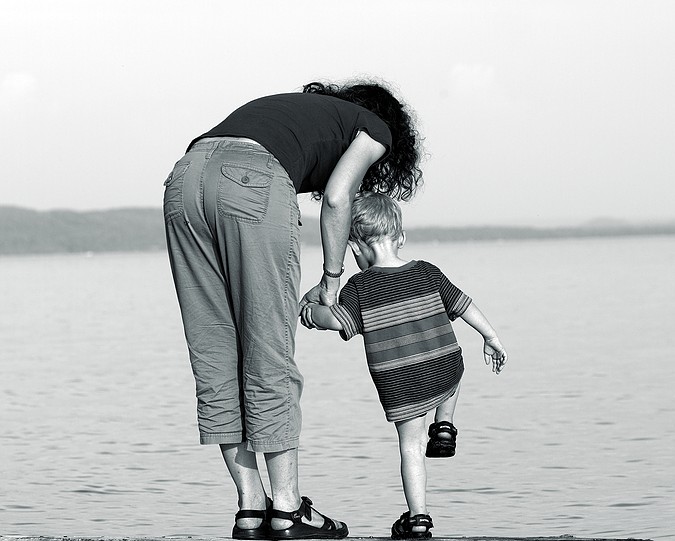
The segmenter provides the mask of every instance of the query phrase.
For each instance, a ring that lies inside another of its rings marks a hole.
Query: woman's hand
[[[339,290],[340,280],[339,278],[332,278],[324,275],[319,283],[307,292],[302,298],[300,302],[300,310],[302,310],[307,303],[316,303],[328,306],[335,304],[337,301],[337,295]]]

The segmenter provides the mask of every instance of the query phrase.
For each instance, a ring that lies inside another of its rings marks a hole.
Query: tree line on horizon
[[[92,211],[77,211],[65,210],[39,211],[16,207],[0,207],[0,255],[138,251],[157,251],[165,249],[162,209],[157,208],[128,208]],[[667,224],[638,226],[618,223],[554,228],[481,226],[463,227],[420,227],[406,228],[408,241],[412,243],[540,239],[611,236],[646,235],[675,235],[675,221]],[[301,242],[311,245],[320,245],[320,233],[317,218],[302,217]]]

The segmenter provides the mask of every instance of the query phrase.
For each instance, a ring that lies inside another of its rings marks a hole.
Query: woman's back
[[[332,96],[310,93],[286,93],[259,98],[244,105],[233,112],[222,122],[193,141],[209,137],[233,136],[250,138],[261,144],[276,157],[288,173],[298,193],[322,191],[336,164],[359,131],[365,131],[389,151],[392,143],[391,133],[386,123],[375,114],[360,106]]]

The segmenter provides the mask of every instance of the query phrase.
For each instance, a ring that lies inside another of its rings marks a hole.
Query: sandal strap
[[[259,510],[243,509],[239,510],[235,515],[235,521],[240,519],[249,518],[258,518],[265,519],[267,514],[271,509],[273,503],[271,499],[267,496],[266,501],[267,508],[263,510]]]
[[[430,516],[426,514],[419,514],[411,517],[409,511],[407,511],[392,525],[392,539],[401,539],[416,538],[425,539],[431,536],[429,531],[433,526],[433,522]],[[426,530],[423,532],[414,532],[413,527],[422,527]]]
[[[417,526],[421,526],[426,528],[427,530],[433,528],[433,523],[432,519],[429,515],[423,514],[419,514],[414,516],[406,518],[407,524],[410,527]]]
[[[311,506],[313,502],[306,496],[302,496],[300,506],[296,511],[288,512],[272,509],[270,514],[271,518],[275,518],[289,520],[295,523],[301,522],[303,516],[309,521],[311,521],[312,515],[312,508]]]
[[[266,514],[266,510],[239,510],[235,515],[235,520],[247,518],[259,518],[264,519]]]
[[[447,433],[456,436],[458,432],[456,428],[453,424],[446,421],[441,421],[437,423],[432,423],[429,427],[429,436],[434,437],[441,433]]]

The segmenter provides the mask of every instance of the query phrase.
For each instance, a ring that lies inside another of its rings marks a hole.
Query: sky
[[[0,143],[3,165],[0,175],[0,204],[43,210],[64,209],[83,210],[161,206],[164,180],[192,138],[210,129],[241,104],[263,95],[300,90],[303,84],[314,80],[342,82],[364,75],[388,82],[414,112],[425,143],[424,188],[403,209],[406,226],[525,225],[574,225],[602,217],[640,222],[675,220],[675,3],[670,0],[341,0],[337,3],[312,0],[58,0],[20,0],[0,3]],[[318,204],[302,196],[302,213],[318,216]]]

